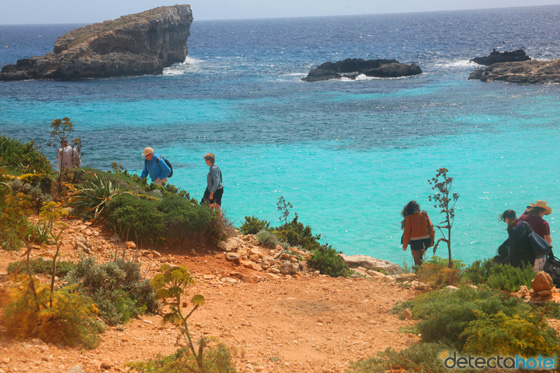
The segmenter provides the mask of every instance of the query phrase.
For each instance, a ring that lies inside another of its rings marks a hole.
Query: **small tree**
[[[290,209],[294,208],[293,207],[291,203],[285,200],[286,199],[282,196],[281,196],[277,204],[277,209],[281,214],[279,218],[280,221],[283,222],[285,237],[287,237],[288,222],[288,218],[290,214]]]
[[[448,249],[449,259],[448,264],[449,268],[453,268],[451,249],[451,232],[455,217],[455,206],[459,196],[457,193],[451,193],[453,178],[447,176],[448,169],[444,168],[437,169],[437,175],[428,181],[435,192],[433,195],[429,196],[429,200],[434,203],[434,207],[440,209],[440,214],[444,214],[444,220],[436,226],[444,236],[438,240],[433,249],[434,255],[440,242],[446,242]]]
[[[63,140],[67,140],[74,131],[74,125],[67,116],[66,118],[60,119],[54,119],[51,124],[52,131],[50,133],[51,139],[48,143],[48,145],[53,147],[58,150],[59,146]],[[70,142],[69,143],[72,148],[72,164],[76,164],[78,160],[74,159],[76,152],[78,157],[82,156],[81,149],[82,145],[81,138],[77,137]],[[61,165],[60,174],[58,180],[58,188],[60,193],[62,176],[66,170],[64,168],[64,162],[61,158]]]
[[[195,281],[188,269],[183,266],[174,267],[167,265],[163,265],[160,273],[151,280],[150,284],[156,292],[156,298],[163,300],[166,304],[170,306],[170,312],[164,316],[164,322],[169,322],[177,326],[186,340],[188,346],[196,361],[197,367],[185,366],[188,370],[194,373],[202,373],[205,371],[203,355],[206,344],[204,337],[200,338],[198,350],[195,348],[188,326],[188,319],[198,307],[204,305],[206,299],[201,295],[196,295],[190,300],[193,307],[188,314],[184,315],[180,307],[186,307],[186,301],[183,305],[182,297],[186,288],[195,283]],[[171,297],[172,301],[165,301]]]

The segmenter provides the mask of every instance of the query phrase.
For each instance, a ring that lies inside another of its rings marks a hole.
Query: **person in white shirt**
[[[58,168],[61,173],[71,168],[81,167],[81,161],[80,156],[77,150],[71,147],[66,139],[61,139],[61,147],[58,151],[57,160],[58,158]]]

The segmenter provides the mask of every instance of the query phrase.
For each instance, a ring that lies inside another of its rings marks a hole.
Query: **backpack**
[[[159,164],[159,160],[162,159],[163,159],[166,164],[170,169],[171,171],[167,178],[169,178],[173,176],[173,168],[171,163],[166,159],[162,156],[161,156],[157,159],[157,163]]]

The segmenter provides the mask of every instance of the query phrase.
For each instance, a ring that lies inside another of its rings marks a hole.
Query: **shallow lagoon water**
[[[195,21],[192,26],[187,62],[165,70],[164,75],[71,82],[0,82],[0,133],[45,144],[52,118],[70,117],[84,140],[84,163],[107,170],[114,161],[138,173],[142,164],[141,151],[149,144],[172,162],[176,172],[171,182],[197,196],[202,196],[207,169],[201,157],[210,150],[215,153],[225,179],[224,208],[229,218],[238,226],[248,214],[279,222],[275,204],[281,195],[291,202],[304,223],[309,224],[325,241],[348,254],[364,254],[411,265],[411,254],[400,251],[400,212],[405,203],[415,198],[437,223],[439,216],[427,198],[431,191],[428,181],[439,167],[447,167],[455,178],[454,189],[460,196],[453,237],[454,257],[468,262],[492,256],[506,236],[504,224],[497,221],[498,214],[511,207],[519,212],[529,203],[544,198],[554,210],[548,219],[554,243],[558,228],[554,215],[560,212],[560,141],[560,85],[522,86],[503,83],[481,83],[465,79],[478,66],[467,61],[471,57],[488,54],[494,47],[505,51],[524,47],[531,57],[547,59],[560,57],[559,6],[518,9],[345,17],[236,21]],[[425,74],[410,78],[307,83],[299,81],[311,67],[327,60],[350,58],[393,58],[421,65]],[[46,25],[42,26],[0,26],[0,43],[9,46],[0,52],[0,65],[50,51],[56,38],[77,25]]]

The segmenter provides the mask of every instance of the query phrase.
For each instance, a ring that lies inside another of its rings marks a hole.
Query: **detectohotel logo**
[[[489,368],[492,369],[508,369],[515,370],[519,369],[528,370],[552,370],[557,368],[557,362],[556,355],[552,357],[543,357],[541,356],[529,358],[523,357],[517,355],[512,357],[510,356],[505,357],[498,355],[489,357],[485,357],[468,355],[458,355],[455,351],[451,354],[448,350],[441,352],[438,358],[443,361],[444,366],[449,369],[475,369],[480,370]]]

